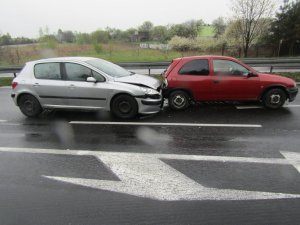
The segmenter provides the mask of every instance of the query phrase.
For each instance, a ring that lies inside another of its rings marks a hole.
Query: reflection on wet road
[[[10,89],[0,87],[0,203],[0,212],[1,224],[47,224],[244,224],[296,224],[300,219],[300,201],[297,197],[300,193],[300,147],[300,99],[279,110],[267,110],[256,105],[244,104],[228,104],[212,103],[193,106],[184,111],[175,112],[166,107],[157,115],[142,117],[127,121],[116,120],[107,112],[80,112],[46,111],[40,118],[34,119],[25,118],[10,99]]]

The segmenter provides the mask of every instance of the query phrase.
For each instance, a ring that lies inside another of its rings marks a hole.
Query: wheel
[[[181,110],[186,108],[190,105],[190,101],[189,97],[187,93],[183,91],[175,91],[170,94],[168,99],[169,101],[169,105],[172,109],[177,110]]]
[[[28,117],[36,117],[42,112],[42,108],[39,102],[34,96],[27,94],[26,95],[22,95],[18,101],[18,104],[20,109],[22,113]]]
[[[135,99],[132,97],[128,95],[120,95],[113,99],[111,106],[111,110],[113,114],[113,115],[119,118],[126,119],[134,118],[138,113],[138,105]]]
[[[285,92],[281,89],[277,88],[275,88],[266,92],[263,98],[263,103],[266,108],[274,109],[278,109],[278,108],[282,107],[285,102],[287,98],[287,96]]]

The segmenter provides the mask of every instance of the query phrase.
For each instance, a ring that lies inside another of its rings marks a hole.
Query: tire
[[[263,97],[263,104],[266,108],[273,109],[277,109],[283,106],[283,105],[287,99],[287,96],[283,89],[275,88],[266,92]]]
[[[177,110],[182,110],[187,108],[190,104],[190,99],[187,93],[183,91],[175,91],[170,93],[168,100],[169,101],[169,105],[172,109]]]
[[[30,117],[37,117],[43,110],[39,102],[34,96],[27,94],[26,95],[22,95],[18,101],[18,104],[21,111],[25,116]]]
[[[136,101],[132,96],[126,95],[120,95],[115,98],[114,98],[112,103],[111,106],[111,111],[113,115],[119,118],[124,119],[130,119],[136,117],[138,113],[138,105]]]

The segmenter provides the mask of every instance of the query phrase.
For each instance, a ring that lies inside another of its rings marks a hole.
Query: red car
[[[261,101],[266,108],[276,109],[282,106],[286,100],[293,101],[296,97],[298,90],[297,86],[294,80],[282,76],[260,73],[256,71],[252,68],[233,58],[221,56],[194,56],[174,59],[166,71],[165,76],[168,82],[168,87],[165,92],[165,97],[169,99],[169,103],[170,107],[176,110],[187,108],[192,101],[200,102],[211,101]]]

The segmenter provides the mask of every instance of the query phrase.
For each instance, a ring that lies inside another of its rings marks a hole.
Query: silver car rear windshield
[[[85,62],[91,65],[109,75],[113,77],[122,77],[131,75],[131,73],[123,68],[117,65],[107,61],[99,59],[92,59],[94,60],[89,60]]]

